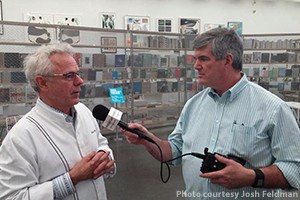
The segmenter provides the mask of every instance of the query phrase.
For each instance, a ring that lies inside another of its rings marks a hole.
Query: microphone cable
[[[206,147],[204,151],[205,155],[198,153],[194,152],[186,153],[172,159],[165,161],[163,161],[163,156],[162,151],[159,145],[155,142],[153,142],[158,148],[160,153],[161,161],[160,172],[160,176],[163,183],[167,183],[170,177],[170,169],[169,162],[171,162],[180,158],[190,155],[198,158],[203,160],[202,167],[201,165],[200,171],[204,173],[209,172],[215,171],[223,169],[223,168],[227,166],[225,164],[220,162],[215,158],[215,154],[217,154],[224,157],[228,159],[230,159],[244,166],[246,162],[244,159],[233,155],[229,155],[225,156],[221,154],[217,153],[209,153],[207,148]],[[166,179],[164,178],[163,173],[163,166],[166,165],[167,167],[167,175]]]
[[[161,149],[159,145],[154,141],[152,143],[156,145],[159,150],[160,154],[160,176],[161,180],[163,183],[167,183],[169,181],[171,173],[170,171],[171,171],[170,169],[169,162],[171,162],[178,159],[183,157],[186,156],[191,155],[196,157],[199,158],[203,159],[204,157],[204,155],[199,153],[195,153],[193,152],[184,154],[169,160],[165,161],[163,161],[163,154]],[[167,175],[166,179],[164,178],[163,171],[163,166],[166,165],[167,169]]]

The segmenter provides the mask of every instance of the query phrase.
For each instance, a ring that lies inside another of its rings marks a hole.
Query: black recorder
[[[216,154],[220,155],[226,158],[231,159],[239,163],[244,166],[246,162],[244,159],[240,158],[235,156],[229,155],[226,156],[218,153],[212,153],[208,152],[208,148],[205,148],[204,152],[204,156],[203,154],[196,153],[192,153],[193,156],[203,159],[202,165],[200,169],[201,172],[203,173],[217,171],[222,169],[226,167],[227,166],[223,163],[218,161],[215,157]]]

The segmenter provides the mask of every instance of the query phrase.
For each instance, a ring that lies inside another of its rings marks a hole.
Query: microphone
[[[127,123],[123,121],[116,118],[114,118],[114,116],[109,115],[110,110],[101,104],[94,107],[92,112],[94,117],[99,120],[104,121],[106,120],[107,116],[111,117],[114,120],[118,120],[118,124],[117,125],[126,130],[136,134],[140,137],[152,143],[155,143],[155,141],[149,137],[144,134],[143,132],[138,129],[135,129],[129,128]],[[113,109],[116,111],[121,112],[115,109]]]

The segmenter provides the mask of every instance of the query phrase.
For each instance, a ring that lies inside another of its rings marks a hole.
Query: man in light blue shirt
[[[225,164],[225,168],[217,171],[205,173],[199,172],[203,161],[197,157],[188,156],[172,161],[174,165],[182,164],[182,169],[186,190],[177,195],[191,199],[272,199],[285,195],[298,195],[290,189],[289,193],[276,190],[280,188],[291,189],[300,189],[300,132],[292,111],[284,101],[258,85],[247,80],[246,76],[242,72],[242,63],[243,47],[241,39],[234,31],[226,28],[218,28],[206,32],[196,37],[194,44],[194,56],[195,62],[194,67],[198,72],[199,83],[208,87],[187,101],[184,107],[173,132],[169,135],[168,140],[163,140],[155,136],[142,126],[138,124],[130,124],[129,128],[138,128],[154,140],[162,149],[164,162],[187,153],[194,152],[203,153],[204,148],[208,148],[210,152],[216,152],[223,155],[233,155],[246,161],[244,166],[230,159],[217,155],[215,156],[218,161]],[[160,153],[155,145],[144,140],[129,132],[125,132],[128,142],[135,144],[143,144],[156,159],[160,160]]]

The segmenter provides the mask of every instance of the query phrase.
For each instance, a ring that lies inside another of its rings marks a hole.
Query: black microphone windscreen
[[[104,106],[100,104],[94,107],[92,112],[94,117],[99,120],[104,121],[106,121],[105,120],[109,113],[109,109]],[[124,129],[131,132],[136,134],[140,137],[145,139],[150,142],[155,143],[155,141],[149,137],[144,134],[143,132],[138,129],[132,129],[128,127],[128,124],[120,120],[119,119],[118,124],[119,126]],[[108,128],[107,126],[106,128]]]
[[[100,104],[101,105],[98,105],[94,107],[92,112],[94,117],[99,120],[104,121],[105,121],[106,117],[108,116],[109,110],[108,108]]]

